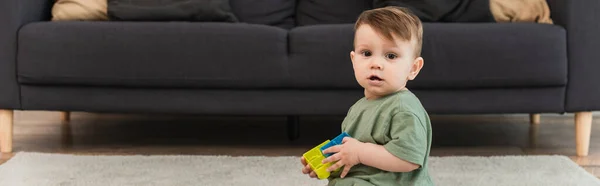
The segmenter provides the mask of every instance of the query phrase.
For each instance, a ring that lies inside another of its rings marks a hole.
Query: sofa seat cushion
[[[172,22],[166,23],[144,22],[43,22],[26,25],[19,31],[18,54],[18,81],[24,84],[47,84],[64,85],[150,87],[247,88],[281,87],[288,77],[286,68],[287,54],[287,31],[277,27],[249,24]]]
[[[422,55],[425,61],[424,66],[416,80],[409,82],[408,87],[418,89],[488,88],[565,86],[567,79],[567,57],[565,31],[562,27],[543,24],[520,24],[514,23],[508,24],[486,23],[469,24],[465,23],[425,23]],[[315,25],[296,28],[290,31],[290,73],[294,86],[308,88],[360,88],[354,77],[350,56],[350,52],[353,48],[353,24],[339,24],[337,25]]]

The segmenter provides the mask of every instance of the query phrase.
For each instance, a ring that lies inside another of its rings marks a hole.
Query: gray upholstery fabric
[[[487,89],[470,89],[454,90],[450,89],[440,90],[413,90],[429,113],[434,114],[487,114],[510,113],[560,113],[564,112],[564,107],[565,87],[549,87],[547,88],[509,88]]]
[[[330,24],[353,23],[364,10],[373,9],[373,0],[298,0],[296,16],[297,25],[301,26],[323,24]]]
[[[567,57],[565,32],[563,28],[556,26],[544,24],[498,24],[494,23],[482,24],[450,24],[432,23],[425,24],[422,56],[425,60],[425,66],[415,81],[408,85],[414,88],[429,88],[434,89],[451,88],[498,88],[521,87],[527,88],[553,86],[564,86],[567,82]]]
[[[343,90],[250,90],[174,89],[137,89],[97,88],[63,87],[23,86],[23,108],[30,110],[65,110],[99,112],[150,112],[208,114],[271,115],[342,115],[346,114],[350,106],[363,96],[363,91],[359,89]],[[423,104],[430,114],[498,113],[563,112],[564,100],[564,88],[544,88],[542,89],[483,89],[452,91],[448,90],[439,91],[413,90],[421,100]]]
[[[262,115],[322,115],[346,113],[348,108],[358,99],[362,96],[362,90],[343,91],[321,90],[317,91],[288,89],[282,90],[246,90],[224,89],[217,90],[209,89],[121,89],[104,87],[100,88],[29,86],[22,86],[24,108],[28,109],[85,111],[92,112],[115,112],[119,113],[138,112],[143,112],[207,114]]]
[[[449,24],[426,23],[424,27],[424,38],[422,55],[426,61],[423,69],[415,81],[409,82],[409,87],[423,89],[487,88],[531,87],[564,86],[567,81],[567,61],[565,31],[561,27],[549,25],[532,24]],[[349,54],[353,47],[353,25],[349,24],[342,25],[318,25],[295,28],[290,33],[290,74],[295,85],[299,87],[320,88],[357,88],[358,86],[354,77]]]
[[[597,110],[600,109],[600,85],[597,80],[600,80],[600,73],[597,72],[600,67],[600,23],[598,19],[600,16],[600,1],[586,0],[574,1],[548,0],[554,22],[566,28],[566,32],[568,43],[567,47],[569,55],[569,77],[568,75],[569,82],[566,101],[566,110],[571,112]]]
[[[182,21],[205,22],[237,22],[238,18],[232,12],[229,0],[107,0],[107,13],[110,20],[129,21]]]
[[[5,0],[0,2],[0,88],[0,109],[16,109],[20,108],[20,95],[16,77],[16,60],[17,34],[19,27],[29,22],[45,20],[49,20],[50,1],[37,1]]]
[[[378,8],[382,7],[391,6],[405,7],[410,9],[422,22],[495,22],[494,17],[491,12],[489,0],[421,0],[417,1],[411,0],[374,0],[374,8]]]
[[[353,26],[349,24],[340,24],[336,25],[318,25],[299,27],[290,31],[289,36],[289,46],[290,48],[289,61],[290,76],[295,87],[314,88],[360,88],[355,79],[353,74],[353,70],[350,58],[350,51],[353,50]]]
[[[45,22],[26,25],[21,30],[19,36],[19,65],[18,74],[20,83],[28,84],[80,85],[97,86],[162,87],[229,88],[259,88],[281,86],[287,79],[287,52],[286,30],[279,28],[260,25],[220,23],[186,23],[182,22],[172,23],[151,22],[137,23],[111,22]]]
[[[253,24],[261,24],[275,26],[287,29],[293,28],[295,24],[296,1],[294,0],[230,0],[230,4],[232,9],[234,13],[240,21]]]

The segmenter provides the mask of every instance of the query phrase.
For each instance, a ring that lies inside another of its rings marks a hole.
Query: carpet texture
[[[4,164],[0,165],[0,186],[40,186],[49,185],[63,186],[80,185],[84,186],[141,185],[167,185],[171,186],[182,185],[230,185],[275,186],[326,185],[326,181],[310,179],[300,172],[301,168],[298,157],[243,157],[209,156],[91,156],[36,153],[20,152]],[[562,156],[508,156],[504,157],[430,157],[430,171],[437,185],[459,185],[463,186],[500,185],[600,185],[600,180],[590,174],[566,157]]]

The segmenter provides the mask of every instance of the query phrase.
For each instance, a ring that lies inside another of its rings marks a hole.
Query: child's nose
[[[370,62],[370,68],[373,69],[377,69],[382,70],[383,68],[381,61],[382,60],[376,59],[372,59]]]

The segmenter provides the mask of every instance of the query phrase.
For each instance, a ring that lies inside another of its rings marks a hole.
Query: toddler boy
[[[325,159],[323,163],[335,162],[327,171],[332,171],[340,167],[340,171],[332,173],[329,179],[329,185],[434,185],[427,168],[431,142],[431,129],[429,117],[419,100],[406,86],[407,81],[415,79],[423,66],[424,60],[420,56],[422,44],[422,36],[423,30],[421,21],[407,9],[390,6],[362,12],[355,25],[354,50],[350,54],[356,80],[364,89],[364,97],[357,101],[349,110],[347,115],[342,123],[342,131],[346,132],[353,138],[345,137],[342,144],[328,148],[322,153],[336,153]],[[300,160],[304,166],[302,172],[313,177],[317,177],[303,159]]]

